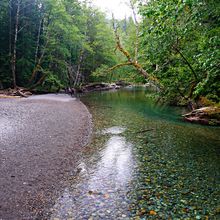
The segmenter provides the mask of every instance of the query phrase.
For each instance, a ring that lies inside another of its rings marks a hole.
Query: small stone
[[[185,200],[179,200],[182,202],[180,203],[187,204],[187,201]]]
[[[148,213],[151,215],[156,215],[157,213],[153,210],[152,210]]]

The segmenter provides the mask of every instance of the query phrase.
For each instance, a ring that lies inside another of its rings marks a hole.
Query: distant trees
[[[1,87],[12,87],[23,86],[33,88],[42,88],[46,90],[53,90],[57,87],[62,86],[77,86],[89,79],[91,73],[102,64],[111,65],[115,63],[114,58],[114,54],[111,50],[113,43],[113,34],[110,23],[101,12],[93,8],[85,1],[81,3],[77,0],[66,0],[62,1],[50,0],[2,0],[0,4],[0,83]]]

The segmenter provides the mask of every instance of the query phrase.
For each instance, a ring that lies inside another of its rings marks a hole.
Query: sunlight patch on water
[[[102,131],[102,134],[111,134],[116,135],[124,133],[126,130],[126,128],[122,127],[115,126],[113,127],[107,128]]]
[[[103,188],[105,189],[112,188],[113,188],[112,183],[112,181],[114,181],[114,185],[116,188],[124,185],[130,180],[132,172],[132,166],[133,164],[131,148],[132,145],[126,141],[127,140],[123,137],[117,136],[113,136],[107,141],[105,149],[101,152],[102,157],[100,162],[99,162],[95,171],[92,177],[90,178],[89,183],[89,188],[92,190],[99,190]]]
[[[75,176],[75,183],[72,184],[69,189],[65,189],[63,194],[57,201],[52,210],[52,214],[51,219],[57,218],[60,219],[87,219],[91,218],[98,219],[123,219],[127,217],[128,208],[127,197],[128,190],[127,186],[131,180],[134,168],[134,160],[132,154],[132,149],[133,145],[126,140],[126,138],[118,135],[111,135],[102,146],[102,149],[95,154],[88,158],[84,158],[73,173]],[[119,127],[113,127],[104,130],[112,132],[120,133],[125,131],[125,128]],[[120,212],[117,207],[122,206]]]

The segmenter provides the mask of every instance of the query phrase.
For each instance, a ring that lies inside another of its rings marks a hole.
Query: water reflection
[[[134,165],[134,162],[132,154],[132,144],[127,141],[125,137],[118,135],[123,133],[127,129],[122,127],[111,127],[103,130],[100,133],[105,136],[107,139],[104,145],[100,149],[99,153],[92,155],[88,158],[84,158],[80,163],[76,170],[73,172],[75,176],[75,180],[69,189],[65,189],[64,193],[57,201],[52,210],[52,214],[51,219],[89,219],[126,219],[128,216],[128,200],[127,196],[128,190],[128,184],[132,177],[132,173]]]
[[[131,176],[132,172],[132,165],[133,165],[132,161],[131,144],[126,142],[126,141],[125,137],[116,136],[112,136],[108,141],[106,145],[104,150],[101,153],[102,157],[92,177],[89,181],[89,188],[92,190],[99,190],[103,188],[105,189],[117,187],[125,185],[129,180]],[[113,181],[109,181],[110,178]],[[111,185],[114,184],[115,186]]]
[[[111,127],[103,130],[102,133],[103,134],[116,134],[114,135],[120,134],[124,132],[125,132],[126,128],[122,127],[114,126],[115,127]]]

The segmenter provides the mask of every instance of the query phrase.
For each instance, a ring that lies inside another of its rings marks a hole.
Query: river
[[[219,161],[220,129],[216,127],[203,126],[190,124],[183,122],[180,116],[185,110],[181,108],[158,105],[151,100],[149,92],[141,88],[128,88],[117,91],[90,93],[80,98],[88,107],[93,116],[94,127],[92,141],[83,151],[81,160],[69,179],[69,185],[60,197],[51,211],[52,213],[51,219],[137,219],[218,219],[220,210],[219,203],[220,199],[219,192],[219,177],[220,165]]]

